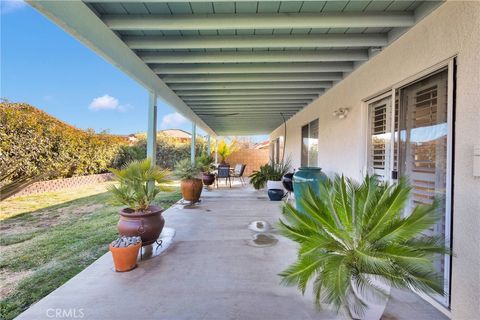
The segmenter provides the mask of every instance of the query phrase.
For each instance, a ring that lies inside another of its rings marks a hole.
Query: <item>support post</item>
[[[157,109],[156,102],[157,98],[155,92],[150,92],[149,95],[148,119],[147,142],[147,158],[150,158],[152,167],[156,165],[156,147],[157,125]],[[153,187],[155,182],[150,180],[149,187]]]
[[[207,150],[208,156],[211,156],[211,139],[210,135],[207,135]]]
[[[217,135],[215,142],[215,163],[218,164],[218,141],[219,137]]]
[[[191,163],[194,164],[195,162],[195,154],[196,136],[196,125],[193,121],[192,123],[192,129],[191,146]]]
[[[157,119],[156,92],[151,92],[149,95],[148,121],[147,140],[147,158],[150,158],[152,162],[152,166],[154,166],[156,161],[156,153]]]

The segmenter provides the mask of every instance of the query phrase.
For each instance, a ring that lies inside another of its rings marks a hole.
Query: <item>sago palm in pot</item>
[[[160,215],[163,211],[162,207],[151,205],[151,203],[160,192],[170,190],[165,184],[169,182],[169,172],[156,166],[151,166],[151,159],[146,159],[139,161],[134,161],[128,164],[121,169],[110,169],[111,172],[115,174],[118,184],[112,185],[109,189],[116,201],[128,206],[120,211],[120,219],[117,226],[118,230],[121,235],[130,237],[135,236],[141,236],[143,246],[153,243],[159,236],[165,223],[164,218]]]
[[[425,231],[432,227],[437,221],[436,206],[418,205],[408,215],[404,215],[411,188],[404,179],[392,185],[379,182],[376,178],[367,176],[361,185],[343,177],[338,176],[321,184],[319,195],[314,194],[312,190],[307,190],[301,200],[304,211],[298,211],[291,204],[286,204],[279,225],[282,234],[294,241],[299,243],[298,260],[281,273],[282,283],[286,285],[296,285],[303,294],[309,282],[313,280],[313,291],[315,302],[319,308],[321,303],[333,305],[337,311],[345,311],[354,319],[379,319],[383,312],[388,296],[390,287],[415,289],[417,292],[443,294],[443,278],[434,270],[433,261],[440,256],[448,253],[443,238],[423,235]]]

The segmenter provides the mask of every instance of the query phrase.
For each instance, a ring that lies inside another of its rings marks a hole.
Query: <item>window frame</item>
[[[317,149],[317,154],[316,161],[314,165],[310,164],[310,151],[308,146],[307,151],[307,160],[306,158],[307,163],[305,166],[303,163],[303,149],[304,145],[303,140],[304,139],[303,134],[303,128],[306,127],[308,128],[308,137],[306,138],[310,139],[311,129],[311,124],[315,122],[316,120],[317,124],[317,145],[318,147],[319,137],[319,118],[316,118],[300,126],[300,139],[301,137],[300,146],[300,156],[301,154],[300,165],[302,167],[312,167],[312,166],[316,167],[318,166],[319,156],[318,151]]]
[[[364,139],[362,139],[364,155],[363,156],[364,165],[362,170],[364,176],[368,174],[370,129],[369,106],[372,103],[390,95],[392,100],[391,125],[391,133],[395,134],[395,116],[396,108],[401,108],[395,104],[398,92],[403,88],[409,86],[425,79],[443,70],[447,70],[447,112],[448,136],[446,160],[446,188],[445,237],[446,245],[453,250],[453,243],[452,239],[453,231],[453,218],[454,210],[453,206],[454,194],[454,185],[453,185],[455,161],[454,157],[455,135],[454,133],[455,127],[454,119],[455,115],[455,99],[456,89],[455,85],[456,61],[456,55],[449,58],[422,71],[399,82],[381,91],[362,100],[362,130]],[[431,296],[415,291],[417,294],[447,316],[451,317],[451,288],[452,272],[451,272],[453,260],[451,255],[448,257],[449,263],[445,265],[445,279],[444,287],[447,295],[442,302],[437,301]],[[391,174],[387,174],[385,181],[392,183],[396,181]],[[395,143],[390,143],[390,150],[392,156],[395,151]],[[395,157],[391,156],[389,167],[393,169]]]

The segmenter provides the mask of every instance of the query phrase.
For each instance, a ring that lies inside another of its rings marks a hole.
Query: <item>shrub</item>
[[[141,143],[139,144],[130,146],[126,145],[120,147],[112,163],[113,168],[119,169],[134,161],[142,160],[146,158],[146,145]]]
[[[103,133],[97,134],[92,130],[84,131],[69,125],[28,104],[1,102],[0,109],[0,169],[2,176],[7,176],[1,184],[27,177],[40,177],[44,179],[50,179],[107,172],[107,169],[110,165],[119,147],[127,142],[124,138]]]

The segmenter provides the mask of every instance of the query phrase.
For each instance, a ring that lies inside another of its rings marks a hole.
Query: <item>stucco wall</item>
[[[360,178],[364,173],[366,140],[365,134],[366,118],[362,103],[365,98],[380,93],[394,85],[451,57],[457,55],[457,72],[455,142],[453,241],[454,255],[452,269],[452,318],[469,320],[479,318],[480,311],[480,178],[473,178],[473,147],[480,144],[480,2],[453,2],[449,1],[438,8],[379,54],[353,72],[348,77],[287,122],[287,131],[286,154],[290,154],[296,167],[300,166],[301,126],[319,117],[319,164],[327,173],[340,172],[352,177]],[[332,111],[342,107],[351,109],[347,119],[339,120],[332,116]],[[283,127],[279,127],[271,134],[271,138],[283,135]]]

